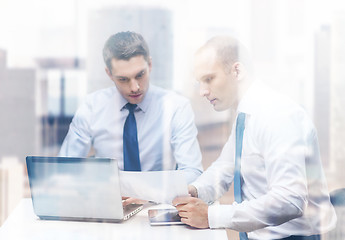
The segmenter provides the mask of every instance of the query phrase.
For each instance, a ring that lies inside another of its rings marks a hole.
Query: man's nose
[[[132,92],[136,92],[140,89],[139,82],[136,80],[131,80],[130,85],[130,89]]]
[[[200,84],[199,91],[199,93],[201,97],[208,96],[210,92],[207,86],[206,86],[202,84]]]

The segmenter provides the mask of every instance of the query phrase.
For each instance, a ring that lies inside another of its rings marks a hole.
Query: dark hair
[[[149,62],[149,57],[150,57],[148,45],[142,36],[138,33],[128,31],[126,32],[119,32],[109,37],[104,46],[103,51],[103,58],[106,65],[111,72],[111,60],[114,58],[120,60],[128,60],[133,57],[142,55],[147,62]]]

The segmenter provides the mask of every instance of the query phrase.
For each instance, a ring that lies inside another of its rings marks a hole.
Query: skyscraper
[[[345,44],[344,46],[345,38],[345,17],[344,13],[335,13],[333,16],[331,40],[331,105],[330,114],[331,118],[330,120],[331,132],[330,151],[332,168],[334,169],[337,174],[337,182],[341,187],[344,180],[343,173],[338,169],[343,169],[345,166],[345,150],[344,146],[345,140],[345,113],[344,109],[345,103],[345,96],[344,92],[345,86],[345,70],[344,72],[345,64]]]
[[[19,161],[24,161],[27,155],[36,153],[38,145],[38,119],[36,116],[36,98],[35,94],[36,90],[36,78],[34,69],[7,68],[6,53],[5,51],[0,51],[0,111],[1,115],[0,122],[0,162],[3,157],[12,156],[18,157]]]
[[[318,134],[320,149],[321,158],[324,166],[329,169],[330,165],[330,101],[331,67],[331,31],[330,26],[326,25],[320,28],[315,34],[315,44],[314,77],[314,121]]]

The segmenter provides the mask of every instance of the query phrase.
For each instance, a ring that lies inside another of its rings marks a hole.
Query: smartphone
[[[181,222],[181,218],[178,213],[177,209],[151,209],[149,210],[148,211],[148,215],[150,222],[151,225],[174,225],[178,224],[178,225],[183,224],[185,224]]]

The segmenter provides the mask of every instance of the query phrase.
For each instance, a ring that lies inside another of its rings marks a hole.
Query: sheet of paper
[[[144,200],[153,201],[159,203],[165,203],[172,204],[173,199],[178,196],[188,196],[188,189],[186,181],[183,172],[178,170],[174,171],[158,171],[138,172],[120,171],[120,176],[121,192],[122,196],[136,198]]]

